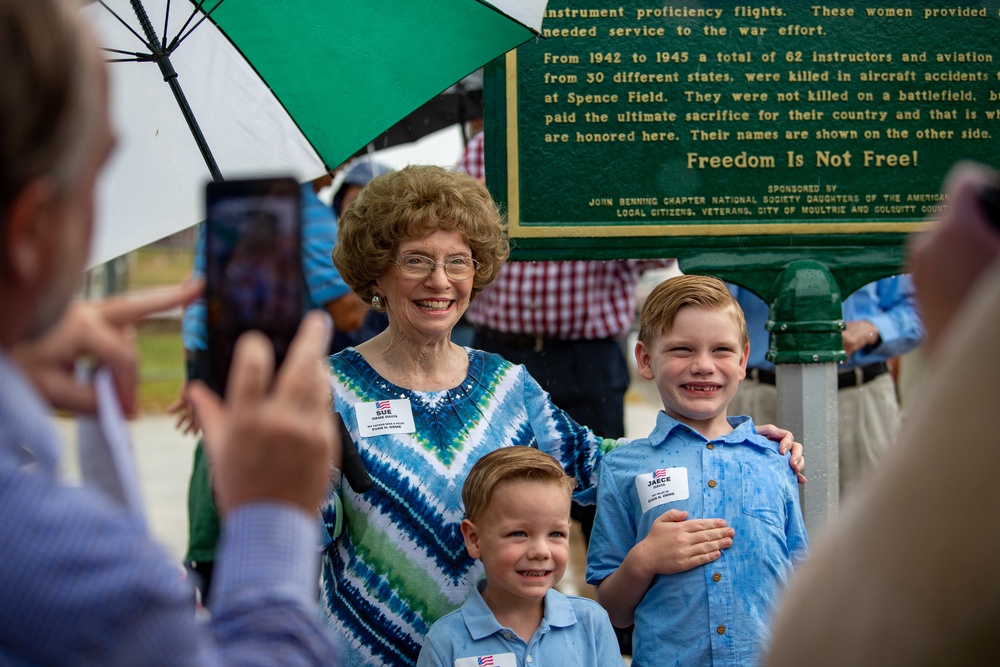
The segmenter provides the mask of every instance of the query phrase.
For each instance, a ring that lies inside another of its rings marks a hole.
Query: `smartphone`
[[[259,330],[272,341],[277,367],[284,358],[304,312],[305,288],[301,255],[301,191],[295,179],[280,177],[211,182],[206,185],[205,256],[206,284],[205,288],[208,359],[208,385],[220,394],[224,395],[235,344],[240,335],[249,330]]]

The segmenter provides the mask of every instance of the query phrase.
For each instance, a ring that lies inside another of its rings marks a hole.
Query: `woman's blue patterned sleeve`
[[[559,460],[569,475],[576,478],[578,485],[573,497],[577,503],[591,505],[596,502],[596,469],[608,446],[604,443],[616,443],[612,440],[606,441],[572,419],[569,415],[554,404],[549,396],[522,366],[525,401],[529,421],[534,431],[538,448]]]

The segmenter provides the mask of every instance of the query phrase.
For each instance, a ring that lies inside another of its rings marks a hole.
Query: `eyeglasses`
[[[466,280],[472,277],[479,268],[479,263],[470,257],[458,256],[448,257],[442,263],[425,256],[416,254],[408,254],[390,261],[397,265],[404,276],[411,278],[425,278],[431,275],[438,265],[443,266],[447,276],[454,280]]]

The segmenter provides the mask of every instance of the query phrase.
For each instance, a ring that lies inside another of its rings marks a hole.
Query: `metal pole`
[[[130,0],[133,10],[146,36],[154,60],[159,66],[164,79],[169,85],[210,172],[214,181],[220,182],[224,179],[205,138],[180,86],[177,73],[174,69],[169,58],[169,51],[163,48],[140,0]]]
[[[804,518],[810,537],[814,538],[836,512],[839,502],[839,453],[837,365],[833,363],[816,364],[780,364],[776,366],[777,402],[777,423],[790,430],[807,443],[808,483],[800,491]]]
[[[787,265],[776,280],[770,300],[770,315],[767,327],[772,334],[768,356],[776,365],[776,380],[778,396],[777,416],[779,424],[788,427],[807,448],[809,482],[802,491],[804,520],[811,539],[815,538],[836,511],[839,500],[839,446],[837,392],[837,363],[845,358],[841,335],[843,325],[840,287],[826,266],[813,260],[796,260]]]

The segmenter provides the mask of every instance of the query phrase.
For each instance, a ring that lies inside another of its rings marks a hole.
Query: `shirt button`
[[[712,575],[712,580],[715,582],[719,582],[722,578],[721,574],[717,573],[716,573]]]
[[[533,661],[532,657],[530,654],[526,656],[526,662],[528,663],[532,663]]]
[[[715,488],[717,486],[717,482],[714,480],[709,480],[708,482],[708,486],[711,488]]]
[[[712,450],[714,449],[714,445],[710,443],[709,443],[706,445],[707,449]]]
[[[727,628],[723,625],[719,625],[716,630],[719,635],[721,635],[725,633]]]
[[[511,634],[510,632],[504,632],[503,635],[506,638],[504,639],[510,640],[512,635]]]

